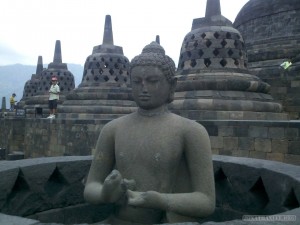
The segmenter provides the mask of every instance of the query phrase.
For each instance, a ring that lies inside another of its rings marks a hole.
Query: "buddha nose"
[[[148,92],[147,85],[145,81],[142,81],[142,91],[143,93],[147,93]]]

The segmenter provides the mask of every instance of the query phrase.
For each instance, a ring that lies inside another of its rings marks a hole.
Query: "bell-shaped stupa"
[[[46,117],[49,111],[48,107],[49,89],[51,85],[51,77],[56,76],[58,79],[58,84],[60,87],[60,97],[58,105],[62,103],[65,99],[65,95],[75,88],[74,75],[69,71],[66,63],[62,63],[61,44],[58,39],[55,44],[55,49],[54,53],[53,62],[49,64],[47,69],[43,69],[42,62],[38,62],[37,70],[36,75],[33,76],[29,90],[25,84],[26,91],[25,89],[24,92],[26,98],[24,108],[26,109],[26,113],[27,117],[35,117],[38,108],[39,113],[43,113]],[[30,97],[30,93],[33,93]]]
[[[240,11],[235,20],[234,27],[240,31],[244,38],[248,57],[248,67],[251,72],[270,84],[271,88],[270,92],[275,99],[282,103],[284,111],[289,114],[289,119],[300,119],[300,109],[299,105],[300,101],[300,44],[300,0],[270,0],[266,1],[258,0],[249,0]],[[279,66],[289,58],[293,64],[286,70]]]
[[[232,22],[223,16],[221,14],[220,0],[207,0],[206,13],[205,18],[198,18],[193,20],[192,29],[185,37],[181,48],[177,71],[178,81],[174,102],[170,105],[170,109],[176,113],[191,119],[232,119],[236,120],[259,119],[285,119],[286,115],[281,113],[282,109],[281,104],[274,102],[272,97],[268,93],[270,86],[249,72],[247,68],[247,56],[243,38],[239,31],[232,27]]]
[[[43,60],[42,56],[38,56],[38,60],[35,74],[32,74],[31,79],[26,82],[24,86],[23,94],[22,98],[17,106],[23,108],[25,105],[25,101],[33,96],[37,95],[38,85],[39,81],[41,77],[41,74],[44,68],[43,67]]]
[[[108,14],[105,19],[105,25],[102,45],[95,46],[91,55],[87,57],[84,67],[82,81],[77,88],[72,91],[66,98],[66,100],[62,106],[59,106],[59,118],[97,119],[112,119],[133,112],[136,108],[135,102],[132,99],[131,94],[129,70],[129,60],[124,56],[122,47],[114,45],[111,18]]]

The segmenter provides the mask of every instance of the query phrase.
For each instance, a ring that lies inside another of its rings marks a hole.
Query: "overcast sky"
[[[94,46],[102,44],[105,15],[111,15],[114,41],[115,45],[123,47],[124,55],[130,60],[135,56],[139,54],[144,46],[155,40],[155,35],[160,35],[160,42],[170,57],[177,63],[182,42],[185,36],[191,29],[193,19],[204,17],[207,0],[85,0],[0,0],[0,65],[6,65],[18,63],[36,65],[39,54],[43,57],[43,63],[47,64],[53,61],[55,41],[60,39],[62,51],[62,59],[64,63],[74,63],[83,65],[86,59],[92,52]],[[233,22],[241,8],[246,4],[249,0],[221,0],[221,14]]]

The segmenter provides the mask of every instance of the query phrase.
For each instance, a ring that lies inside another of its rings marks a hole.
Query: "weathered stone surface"
[[[273,153],[287,153],[288,151],[288,145],[289,141],[285,138],[286,139],[277,140],[279,139],[272,139],[271,148]]]
[[[281,105],[273,101],[273,98],[268,93],[271,86],[250,73],[247,68],[248,61],[244,42],[243,38],[239,31],[235,29],[230,21],[221,15],[219,1],[207,1],[207,12],[205,17],[194,19],[191,32],[186,35],[183,42],[180,54],[177,71],[178,77],[178,83],[176,90],[175,101],[170,105],[170,109],[181,115],[190,110],[200,111],[198,114],[194,113],[190,118],[195,119],[218,119],[216,112],[221,111],[231,111],[228,115],[228,119],[235,120],[242,120],[255,118],[256,119],[262,119],[268,117],[268,113],[272,114],[272,119],[287,119],[286,114],[280,113],[282,109]],[[261,116],[243,112],[260,112],[265,115]],[[207,110],[210,114],[200,113]],[[217,13],[217,15],[211,16],[211,12]],[[219,115],[224,118],[224,114]]]
[[[0,160],[5,160],[6,158],[6,149],[4,148],[0,148]]]
[[[130,113],[136,110],[136,106],[132,99],[131,94],[129,70],[129,60],[124,56],[122,47],[114,45],[112,27],[111,16],[107,14],[105,21],[103,40],[103,45],[95,46],[91,55],[88,56],[85,63],[82,81],[76,89],[69,93],[63,105],[59,106],[58,109],[60,113],[58,118],[97,119],[113,119]]]
[[[38,85],[41,74],[43,70],[43,60],[42,56],[38,56],[38,60],[36,69],[36,73],[32,75],[31,79],[26,82],[24,86],[23,94],[22,98],[18,104],[19,106],[23,108],[25,104],[25,100],[33,96],[37,95],[38,89]]]
[[[261,224],[274,225],[282,224],[282,221],[276,221],[254,222],[238,220],[233,216],[238,216],[254,214],[271,215],[296,215],[297,221],[289,221],[288,224],[298,224],[300,216],[299,202],[300,196],[300,181],[299,166],[295,166],[282,163],[265,160],[260,160],[237,157],[213,156],[217,198],[217,203],[218,209],[210,222],[202,221],[201,224],[208,225],[237,224],[257,225]],[[53,204],[53,209],[45,210],[42,212],[38,211],[30,216],[31,219],[6,215],[0,213],[0,224],[11,225],[21,225],[82,224],[89,224],[97,221],[93,219],[103,219],[112,209],[108,206],[91,206],[83,203],[57,208]],[[2,177],[10,177],[10,171],[27,171],[23,174],[25,182],[29,180],[26,176],[30,176],[30,182],[37,183],[44,176],[43,173],[35,172],[41,168],[45,171],[48,165],[58,164],[65,165],[68,169],[59,168],[67,171],[74,172],[74,178],[78,173],[78,179],[73,178],[74,181],[82,179],[79,172],[83,168],[79,163],[90,164],[91,160],[90,156],[87,157],[56,157],[37,159],[30,159],[11,162],[4,161],[0,162],[0,173]],[[9,193],[11,190],[2,188],[0,194]],[[220,222],[219,218],[230,218],[234,220]],[[191,224],[194,225],[201,223],[177,223],[179,225]],[[78,216],[78,222],[72,221],[73,217]],[[73,189],[68,193],[71,195],[78,190]],[[93,210],[99,212],[94,217],[92,215]],[[16,180],[17,172],[13,179]],[[9,188],[14,188],[11,184]],[[32,205],[29,201],[27,205]],[[3,187],[4,181],[0,186]]]
[[[245,137],[239,137],[238,140],[238,149],[241,150],[246,150],[250,151],[254,150],[254,140],[253,138]]]
[[[53,209],[47,211],[41,212],[36,213],[35,215],[31,215],[30,218],[45,222],[47,224],[55,222],[59,223],[63,222],[65,224],[82,224],[84,223],[93,224],[97,221],[99,221],[103,220],[108,217],[112,210],[113,210],[113,206],[111,205],[90,205],[85,203],[83,204],[79,204],[75,206],[71,206],[63,208]]]
[[[223,137],[212,136],[210,137],[211,145],[212,149],[223,149],[224,145]]]
[[[270,152],[272,151],[271,146],[271,140],[268,139],[256,138],[254,144],[255,151],[266,152]]]
[[[267,138],[268,136],[268,128],[263,126],[250,126],[249,129],[249,136],[255,138]]]
[[[223,149],[226,150],[237,150],[238,148],[238,137],[224,137],[224,145]]]
[[[289,154],[285,154],[284,157],[285,157],[283,162],[291,164],[300,165],[300,156],[298,155]]]
[[[15,216],[11,216],[0,213],[0,224],[7,225],[36,225],[40,224],[39,221]]]
[[[275,138],[277,139],[284,138],[284,135],[285,129],[280,127],[281,128],[271,128],[273,127],[269,128],[268,134],[269,138]]]
[[[20,106],[26,109],[26,117],[33,118],[37,116],[36,108],[42,108],[43,115],[46,117],[49,111],[48,107],[49,89],[51,85],[51,77],[55,75],[58,79],[58,84],[60,88],[60,96],[59,105],[64,101],[65,97],[69,92],[75,88],[75,82],[73,74],[69,71],[66,63],[62,63],[61,44],[60,40],[56,40],[54,53],[53,62],[49,63],[48,68],[43,70],[42,59],[39,55],[36,72],[37,73],[32,75],[31,80],[27,81],[25,85],[23,95]]]
[[[289,113],[289,119],[299,119],[300,108],[298,107],[299,103],[299,92],[294,90],[299,89],[299,72],[300,68],[299,59],[299,49],[296,43],[300,42],[299,1],[295,0],[286,1],[282,0],[272,0],[268,2],[257,0],[250,0],[242,9],[237,16],[234,23],[234,27],[240,31],[245,41],[249,60],[248,67],[252,73],[260,77],[263,81],[268,82],[271,86],[270,92],[276,101],[281,102],[285,111]],[[288,58],[292,59],[292,65],[286,73],[278,66]]]
[[[92,153],[99,134],[102,128],[109,120],[95,120],[58,119],[51,121],[44,119],[26,119],[14,118],[10,119],[0,120],[0,146],[5,147],[9,152],[9,148],[13,143],[14,149],[21,149],[25,152],[25,157],[35,157],[73,155],[88,155]],[[238,137],[238,149],[242,150],[252,151],[251,155],[257,155],[254,157],[267,157],[267,154],[255,153],[254,144],[255,139],[262,137],[271,141],[271,153],[280,153],[284,154],[284,162],[293,164],[300,165],[300,159],[297,153],[297,144],[292,144],[292,142],[297,143],[300,139],[299,133],[300,123],[297,121],[271,121],[273,120],[247,121],[211,120],[201,120],[200,123],[204,125],[210,136],[213,148],[212,149],[214,154],[219,154],[219,150],[222,150],[224,146],[224,137]],[[284,137],[275,138],[269,138],[269,128],[285,128]],[[15,137],[21,129],[25,132],[23,138],[18,141]],[[56,149],[50,148],[50,143],[55,145]],[[229,149],[229,151],[235,151],[236,145],[233,149]]]
[[[268,160],[278,161],[283,162],[284,160],[284,154],[282,153],[267,153],[266,158]]]
[[[299,145],[300,147],[300,141],[291,141],[293,142],[289,142],[288,153],[292,154],[297,155],[299,154],[300,156],[300,150]]]
[[[7,160],[17,160],[24,159],[24,154],[23,152],[19,152],[18,150],[18,152],[14,151],[13,152],[8,154],[7,156]]]
[[[14,168],[9,170],[5,172],[5,176],[3,170],[9,168],[6,163],[6,165],[1,164],[0,167],[0,171],[1,169],[0,175],[1,177],[5,177],[5,179],[1,179],[0,182],[1,186],[0,184],[0,208],[3,208],[6,199],[10,193],[14,185],[18,175],[19,171],[19,169],[18,168]]]
[[[266,154],[267,156],[266,152],[258,151],[250,151],[249,156],[250,158],[261,159],[266,159]]]

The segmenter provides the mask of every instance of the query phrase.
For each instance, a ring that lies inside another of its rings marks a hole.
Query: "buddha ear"
[[[177,78],[175,77],[174,76],[170,82],[172,91],[175,92],[176,87],[177,83]]]
[[[174,99],[174,95],[176,88],[177,82],[177,78],[173,77],[171,81],[170,82],[170,91],[168,101],[168,103],[171,103]]]

